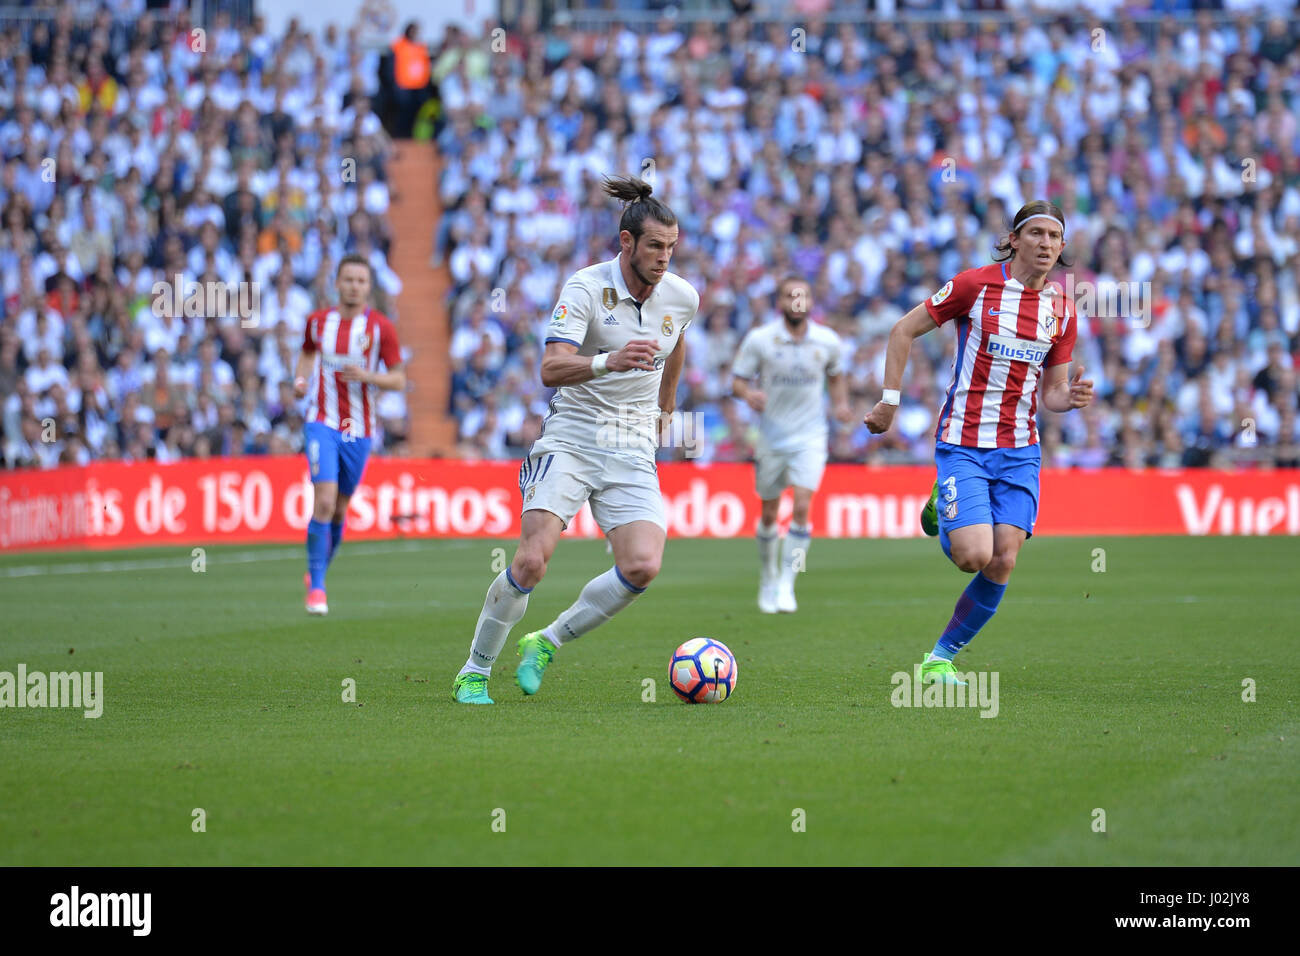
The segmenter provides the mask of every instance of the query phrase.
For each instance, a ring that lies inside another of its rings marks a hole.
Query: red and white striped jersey
[[[1070,362],[1077,332],[1076,310],[1057,282],[1048,281],[1043,290],[1030,290],[1009,274],[1004,262],[961,272],[925,302],[927,311],[938,325],[955,320],[958,331],[953,377],[936,427],[936,439],[950,444],[983,448],[1018,448],[1036,444],[1037,387],[1042,368]]]
[[[401,352],[395,328],[390,320],[381,313],[370,309],[350,319],[341,318],[338,308],[316,311],[308,317],[304,332],[303,353],[319,353],[320,360],[317,364],[308,391],[310,401],[306,422],[318,422],[358,438],[373,438],[376,431],[376,407],[380,390],[376,386],[345,380],[341,373],[346,366],[354,366],[371,371],[378,371],[380,360],[390,369],[401,363]]]

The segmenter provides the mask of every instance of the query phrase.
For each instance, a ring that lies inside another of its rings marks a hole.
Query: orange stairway
[[[446,300],[451,281],[446,267],[431,269],[434,229],[443,214],[436,188],[440,167],[433,143],[398,140],[388,170],[391,201],[389,213],[393,234],[389,265],[401,278],[404,287],[397,301],[400,339],[412,353],[407,367],[410,426],[409,446],[412,456],[449,456],[455,454],[456,422],[448,413],[451,379],[449,356],[450,325]]]

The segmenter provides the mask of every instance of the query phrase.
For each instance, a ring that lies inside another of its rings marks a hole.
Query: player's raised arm
[[[402,391],[406,389],[406,375],[404,363],[398,363],[383,372],[371,371],[354,366],[347,366],[339,373],[345,381],[355,381],[372,385],[380,389]]]
[[[1068,362],[1047,368],[1043,377],[1043,406],[1053,412],[1066,412],[1073,409],[1086,407],[1093,401],[1093,379],[1083,380],[1084,366],[1077,366],[1073,380],[1068,377]]]
[[[395,328],[387,319],[383,319],[380,326],[380,358],[384,363],[385,371],[373,370],[351,365],[344,368],[340,374],[345,381],[357,381],[385,390],[404,391],[406,387],[406,372]]]
[[[652,340],[639,339],[630,341],[625,347],[616,351],[590,356],[579,356],[577,347],[567,342],[553,341],[546,345],[541,367],[541,382],[547,387],[581,384],[611,372],[622,372],[634,369],[654,372],[654,359],[659,344]]]
[[[898,406],[903,374],[909,361],[911,347],[914,340],[938,327],[923,302],[907,313],[891,330],[888,341],[883,388],[885,394],[863,421],[874,434],[884,433],[891,425]]]

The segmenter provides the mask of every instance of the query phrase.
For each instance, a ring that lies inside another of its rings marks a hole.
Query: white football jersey
[[[588,356],[616,351],[635,339],[658,340],[653,372],[636,369],[608,374],[581,384],[560,386],[555,391],[541,433],[528,454],[537,455],[556,443],[653,459],[657,445],[658,397],[664,363],[694,318],[699,304],[699,293],[680,276],[667,271],[643,302],[637,303],[626,287],[617,258],[582,269],[566,281],[547,329],[545,343],[564,342],[577,346],[579,355]]]
[[[766,394],[766,405],[760,421],[760,442],[771,450],[784,451],[810,445],[825,445],[828,435],[824,394],[827,377],[843,373],[843,347],[839,336],[827,326],[808,321],[805,336],[795,340],[782,318],[750,330],[744,338],[732,367],[734,376],[746,379],[757,379],[757,387]]]

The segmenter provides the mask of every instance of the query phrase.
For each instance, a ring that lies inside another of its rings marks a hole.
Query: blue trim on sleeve
[[[576,347],[581,348],[581,343],[567,338],[553,336],[545,339],[544,344],[549,344],[553,342],[562,342],[573,345]]]

